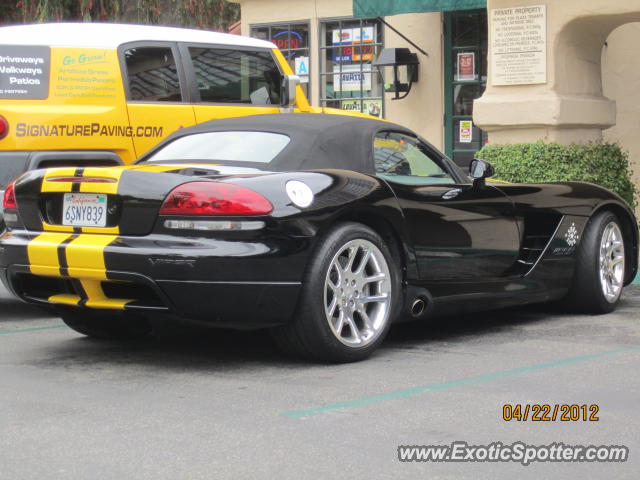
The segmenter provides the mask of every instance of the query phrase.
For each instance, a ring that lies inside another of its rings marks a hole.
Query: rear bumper
[[[82,235],[70,239],[70,234],[49,233],[41,235],[13,231],[0,239],[0,279],[16,295],[27,302],[83,308],[164,312],[180,317],[220,325],[249,328],[282,324],[290,320],[295,311],[308,250],[308,239],[223,240],[158,236],[138,237],[113,237],[111,242],[101,241],[108,236]]]
[[[7,269],[0,269],[0,277],[7,288],[24,301],[36,304],[94,309],[133,310],[150,312],[165,312],[179,317],[227,327],[254,328],[283,324],[290,320],[294,313],[301,286],[301,282],[236,282],[173,280],[154,280],[135,274],[120,272],[107,272],[111,280],[98,282],[99,291],[90,286],[95,284],[93,280],[79,279],[67,277],[45,277],[31,274],[29,266],[14,265]]]

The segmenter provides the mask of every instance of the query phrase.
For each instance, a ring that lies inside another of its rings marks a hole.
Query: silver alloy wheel
[[[619,297],[622,290],[624,278],[625,262],[624,245],[621,231],[616,222],[609,222],[604,229],[601,239],[599,257],[599,273],[602,290],[606,300],[610,303],[614,303]]]
[[[347,242],[341,247],[331,261],[325,280],[324,304],[326,317],[332,332],[340,342],[350,347],[363,347],[373,342],[380,336],[389,320],[391,308],[391,278],[387,261],[378,247],[368,240],[358,239]]]

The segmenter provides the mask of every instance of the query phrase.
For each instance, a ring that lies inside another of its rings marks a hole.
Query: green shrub
[[[614,191],[627,201],[631,206],[635,208],[637,190],[631,178],[631,171],[629,167],[628,153],[622,150],[619,145],[610,143],[579,145],[565,145],[554,143],[537,142],[533,143],[508,145],[504,144],[486,145],[476,156],[489,162],[495,167],[496,173],[495,178],[515,183],[526,182],[580,181],[597,184]]]

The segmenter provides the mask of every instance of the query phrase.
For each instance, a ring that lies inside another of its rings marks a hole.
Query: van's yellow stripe
[[[106,280],[106,269],[104,257],[104,248],[117,239],[117,235],[81,235],[69,243],[66,248],[66,256],[69,276],[82,279]]]
[[[58,248],[61,243],[68,239],[71,235],[64,233],[43,233],[34,238],[29,244],[27,248],[31,274],[32,273],[36,275],[51,276],[60,276],[60,266],[58,256]]]

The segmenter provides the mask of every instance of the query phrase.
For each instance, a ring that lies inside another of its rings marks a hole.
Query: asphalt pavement
[[[617,312],[601,316],[560,315],[545,307],[522,308],[395,326],[383,347],[368,361],[345,365],[320,365],[282,357],[265,333],[207,330],[188,325],[158,324],[158,332],[148,340],[132,342],[95,341],[73,332],[46,311],[15,301],[2,289],[0,295],[0,479],[372,479],[376,478],[565,479],[637,479],[640,468],[640,375],[640,285],[627,288]],[[474,444],[525,442],[531,444],[627,445],[630,459],[623,463],[535,463],[526,467],[517,463],[410,463],[398,461],[398,445],[446,445],[459,440]],[[503,421],[504,404],[597,404],[599,421]]]

